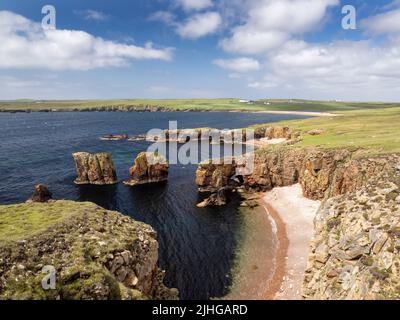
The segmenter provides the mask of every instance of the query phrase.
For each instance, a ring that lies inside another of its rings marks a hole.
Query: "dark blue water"
[[[205,299],[223,296],[231,282],[230,271],[234,260],[236,243],[236,234],[240,227],[240,218],[237,212],[238,199],[233,199],[226,207],[200,209],[195,206],[199,200],[196,186],[194,181],[196,166],[171,165],[168,183],[133,187],[128,187],[121,184],[113,186],[74,186],[75,170],[71,154],[78,151],[97,152],[111,152],[116,166],[119,180],[128,178],[128,169],[133,163],[134,157],[150,145],[146,142],[112,141],[102,141],[98,138],[105,134],[127,133],[131,135],[142,134],[153,128],[167,129],[169,120],[178,121],[179,128],[212,127],[221,129],[246,127],[251,124],[270,122],[303,117],[296,116],[240,113],[100,113],[28,113],[12,114],[0,113],[0,204],[7,204],[23,202],[31,195],[35,184],[40,183],[48,185],[55,198],[94,202],[108,209],[117,210],[134,218],[152,225],[158,233],[160,261],[160,267],[166,270],[166,285],[180,289],[181,299]]]

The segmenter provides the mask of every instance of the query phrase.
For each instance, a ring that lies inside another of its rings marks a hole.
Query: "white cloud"
[[[365,29],[371,33],[376,34],[393,34],[400,33],[400,9],[396,9],[391,11],[374,16],[366,19],[361,22],[361,26]]]
[[[257,60],[250,58],[239,58],[235,59],[218,59],[213,61],[214,64],[224,69],[230,70],[235,72],[242,73],[256,71],[260,70],[261,67],[259,62]]]
[[[128,64],[131,59],[147,59],[172,60],[172,49],[155,49],[150,42],[143,47],[113,42],[92,35],[83,31],[67,30],[43,30],[40,24],[27,19],[20,15],[7,11],[0,11],[0,68],[36,68],[56,70],[87,70],[96,68],[122,66]]]
[[[197,14],[190,17],[183,23],[178,25],[176,31],[181,37],[186,38],[196,39],[216,32],[221,25],[222,21],[221,16],[216,12],[207,12],[205,13]]]
[[[196,10],[201,10],[209,8],[212,6],[213,6],[212,0],[177,0],[178,4],[185,10],[187,11]]]
[[[397,93],[400,88],[400,53],[396,41],[392,41],[380,47],[376,45],[371,41],[339,41],[326,44],[310,44],[300,41],[289,42],[281,48],[269,54],[267,60],[268,70],[262,79],[248,83],[248,87],[267,92],[279,88],[281,94],[284,93],[289,96],[316,98],[336,98],[358,100],[381,100],[376,97],[382,97],[395,100],[399,98]]]
[[[245,23],[232,29],[232,36],[221,41],[222,48],[227,51],[248,54],[260,54],[280,46],[293,37],[312,30],[321,24],[329,7],[335,5],[339,4],[339,0],[282,0],[278,1],[272,0],[261,0],[257,1],[253,1],[245,15]]]
[[[167,11],[158,11],[150,15],[149,20],[151,21],[162,22],[168,25],[175,25],[175,17],[171,12]]]
[[[109,16],[106,14],[102,12],[90,9],[87,10],[77,11],[75,13],[80,16],[84,18],[83,19],[87,20],[100,21],[105,21],[109,19]]]

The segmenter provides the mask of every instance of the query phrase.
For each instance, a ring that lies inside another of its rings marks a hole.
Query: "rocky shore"
[[[106,210],[92,203],[79,203],[71,201],[53,201],[46,203],[32,203],[4,206],[0,206],[0,219],[1,223],[0,242],[0,299],[24,300],[61,299],[69,300],[150,299],[178,299],[178,290],[166,288],[163,283],[163,271],[157,267],[158,255],[158,245],[155,231],[149,226],[116,212]],[[55,273],[55,287],[44,289],[43,283],[48,271],[53,269]]]

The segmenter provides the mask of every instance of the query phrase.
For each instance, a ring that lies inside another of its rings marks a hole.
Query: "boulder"
[[[165,181],[168,179],[168,175],[169,165],[165,157],[157,153],[145,152],[141,152],[136,158],[133,165],[130,169],[130,174],[131,178],[123,183],[126,185],[133,186],[142,184],[155,183]]]
[[[29,203],[36,202],[43,203],[47,202],[52,199],[52,194],[49,190],[47,186],[40,184],[39,184],[35,186],[35,190],[33,194],[28,200],[27,202],[31,202]]]
[[[72,155],[75,163],[77,174],[78,175],[74,182],[79,185],[89,184],[98,185],[106,185],[115,184],[118,182],[114,164],[112,160],[111,154],[107,153],[102,153],[92,154],[84,152],[79,152]]]

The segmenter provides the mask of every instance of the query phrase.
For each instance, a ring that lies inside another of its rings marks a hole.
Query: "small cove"
[[[186,113],[182,112],[166,113],[140,113],[96,112],[72,113],[40,113],[0,114],[0,131],[2,139],[0,143],[0,172],[2,179],[0,186],[0,204],[11,204],[25,201],[30,195],[35,184],[40,183],[48,185],[56,198],[80,201],[91,201],[107,209],[119,211],[136,219],[150,224],[158,233],[160,267],[166,270],[166,285],[179,288],[182,299],[206,299],[225,296],[232,282],[231,270],[235,260],[238,238],[243,222],[238,210],[239,199],[234,197],[228,205],[220,208],[195,208],[199,198],[195,182],[196,165],[171,165],[169,182],[129,188],[121,184],[110,186],[74,186],[75,170],[71,156],[75,151],[100,152],[104,151],[112,153],[120,180],[126,179],[135,156],[150,145],[146,142],[114,141],[102,141],[98,138],[105,134],[126,133],[130,135],[142,134],[153,128],[167,129],[169,120],[178,121],[179,128],[211,127],[222,129],[245,127],[249,125],[290,119],[305,118],[301,116],[242,113]]]

